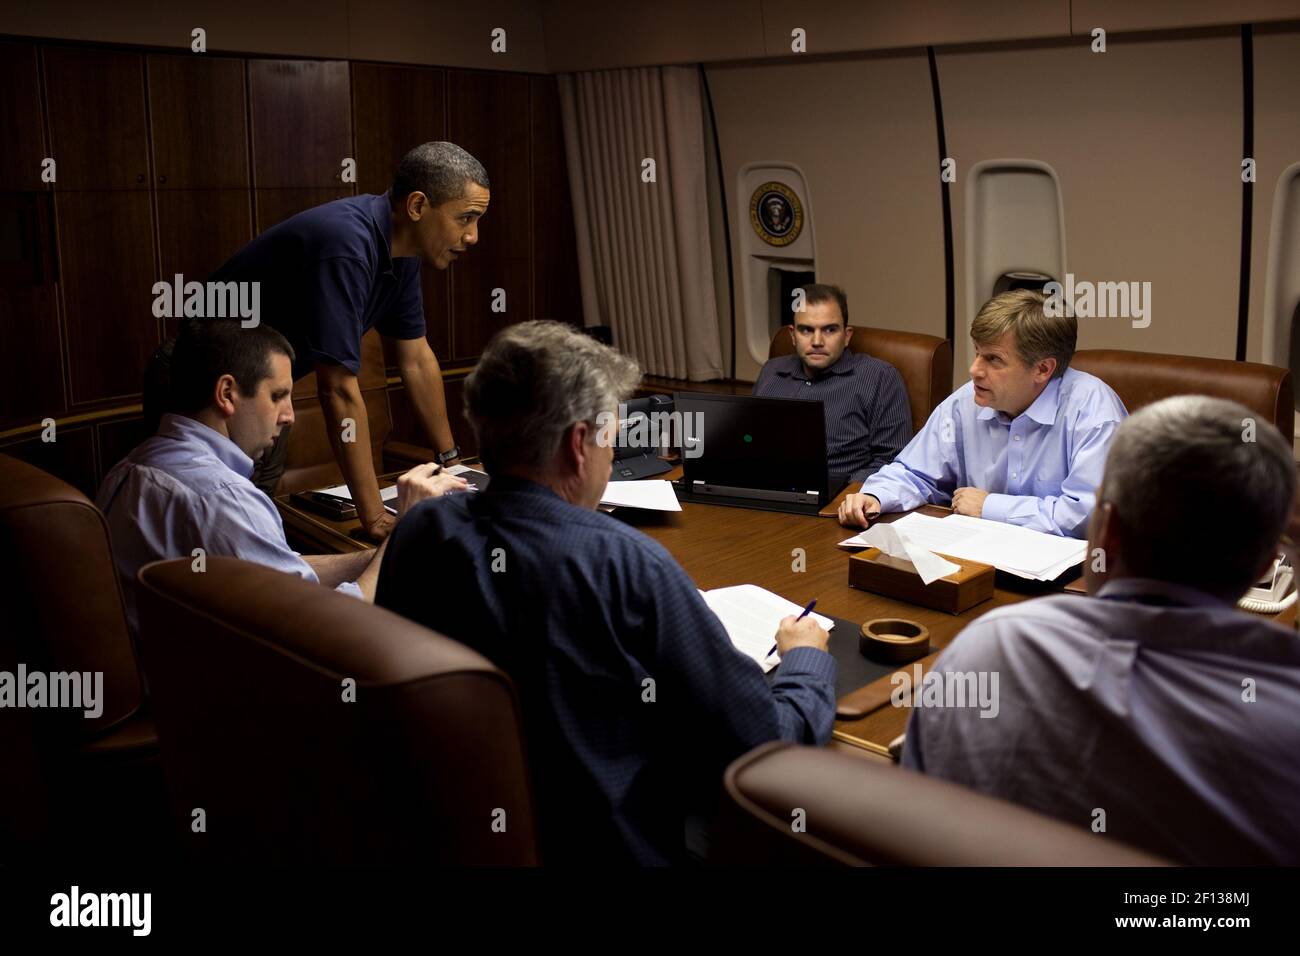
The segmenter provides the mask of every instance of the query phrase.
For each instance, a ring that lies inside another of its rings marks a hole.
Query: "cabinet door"
[[[57,161],[57,190],[146,190],[150,188],[143,61],[139,54],[93,49],[46,47],[43,51],[48,99],[51,156]]]
[[[357,62],[352,67],[352,105],[358,167],[358,186],[361,192],[380,193],[388,189],[398,162],[409,149],[426,142],[446,139],[446,76],[444,70],[430,67],[411,67]]]
[[[259,234],[274,225],[298,213],[319,205],[352,195],[351,189],[333,188],[255,189],[256,230]]]
[[[254,185],[259,189],[318,188],[351,186],[342,182],[343,160],[353,157],[348,63],[344,61],[254,60],[249,61],[249,71]]]
[[[72,405],[109,399],[134,397],[140,393],[145,362],[159,340],[158,321],[152,313],[155,274],[150,193],[131,191],[60,192],[56,193],[65,322],[67,330]]]
[[[0,340],[5,344],[0,353],[0,429],[49,417],[58,419],[65,409],[56,294],[54,286],[0,282]]]
[[[158,212],[158,237],[161,267],[160,279],[171,284],[178,273],[184,277],[183,281],[203,281],[253,237],[249,191],[240,189],[208,189],[204,190],[163,190],[155,194]],[[165,318],[163,336],[174,336],[179,326],[179,318]]]
[[[380,193],[387,191],[399,161],[411,148],[426,142],[446,139],[446,71],[437,68],[358,63],[352,65],[353,111],[359,192]],[[448,357],[450,344],[449,313],[449,284],[446,272],[426,266],[420,271],[428,342],[438,357]]]
[[[57,306],[56,255],[53,240],[52,200],[48,185],[41,183],[41,162],[48,154],[44,139],[36,46],[23,43],[0,43],[0,127],[13,137],[0,154],[0,266],[0,342],[6,343],[0,354],[0,428],[49,417],[58,417],[65,408]]]
[[[0,42],[0,128],[9,139],[4,149],[0,149],[0,189],[7,191],[33,191],[48,188],[41,180],[41,162],[49,155],[44,141],[36,48],[34,44]]]
[[[526,75],[449,70],[448,78],[448,136],[483,162],[491,182],[491,203],[480,223],[478,246],[450,267],[452,316],[450,360],[459,361],[476,359],[491,336],[502,327],[531,317],[531,216],[529,79]],[[494,290],[505,292],[505,312],[493,311]]]
[[[249,184],[244,60],[190,55],[152,55],[147,58],[149,103],[156,187],[160,190],[210,189],[247,189]]]

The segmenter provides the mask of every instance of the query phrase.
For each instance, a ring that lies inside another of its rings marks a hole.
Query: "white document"
[[[448,474],[454,476],[459,476],[466,473],[471,473],[487,477],[486,472],[461,464],[456,464],[442,469]]]
[[[349,488],[346,484],[342,484],[325,488],[317,489],[318,493],[329,495],[345,499],[351,502],[352,498]],[[381,497],[383,501],[388,502],[396,500],[398,492],[396,485],[381,489]]]
[[[334,486],[318,489],[319,493],[338,497],[349,501],[353,499],[346,483]],[[443,468],[444,473],[454,476],[458,476],[468,473],[486,476],[486,472],[460,464]],[[390,503],[395,502],[398,495],[398,490],[396,484],[381,489],[381,498],[383,502]],[[467,490],[472,491],[478,490],[471,482]],[[388,509],[395,513],[394,508]]]
[[[681,507],[669,481],[663,480],[635,480],[633,481],[610,481],[600,499],[600,504],[615,507],[629,507],[662,511],[682,511]]]
[[[800,615],[804,611],[802,607],[758,586],[746,584],[700,592],[704,600],[720,620],[736,648],[759,664],[765,672],[774,668],[780,661],[779,653],[768,654],[775,643],[775,636],[781,620],[788,615]],[[834,627],[834,621],[814,612],[808,615],[827,631]]]
[[[924,583],[928,585],[938,579],[960,571],[960,566],[948,561],[917,543],[896,526],[900,522],[876,524],[859,536],[864,543],[878,548],[885,554],[911,562]]]
[[[1053,535],[985,519],[955,514],[937,518],[914,512],[891,524],[912,543],[924,549],[958,558],[992,565],[1001,570],[1032,580],[1053,580],[1066,570],[1081,563],[1086,557],[1087,541]],[[871,546],[866,532],[840,542],[842,547],[854,548]]]

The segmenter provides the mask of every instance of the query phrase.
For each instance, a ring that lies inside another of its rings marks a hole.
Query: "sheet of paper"
[[[928,585],[941,578],[960,571],[960,566],[948,561],[917,543],[897,527],[897,522],[874,525],[861,536],[864,542],[879,549],[886,554],[911,562],[924,584]]]
[[[325,488],[317,489],[318,492],[324,494],[342,498],[351,501],[352,497],[349,489],[346,484],[342,484]],[[381,497],[383,501],[388,502],[394,501],[397,496],[397,487],[394,485],[381,490]]]
[[[473,482],[475,477],[487,478],[486,472],[460,464],[449,466],[445,469],[446,473],[454,476],[469,475],[474,477],[467,478],[471,483],[469,490],[477,490]],[[351,501],[352,497],[347,484],[342,484],[316,490],[320,493],[335,496]],[[384,502],[395,502],[398,492],[395,484],[381,489],[381,497]]]
[[[630,507],[662,511],[682,511],[681,506],[677,499],[670,482],[665,480],[641,480],[629,481],[609,482],[600,500],[600,504],[617,507]]]
[[[1047,534],[994,521],[955,514],[939,518],[912,512],[891,524],[910,542],[928,550],[958,558],[992,565],[1001,570],[1032,580],[1053,580],[1066,570],[1082,562],[1086,556],[1087,542],[1082,540]],[[840,542],[842,547],[855,548],[871,546],[865,532]]]
[[[757,662],[767,672],[779,664],[779,653],[768,654],[775,642],[775,635],[781,620],[791,614],[797,616],[803,612],[802,607],[758,586],[746,584],[700,592],[706,603],[719,618],[736,648]],[[828,631],[834,627],[834,621],[813,611],[809,616]]]
[[[463,475],[467,473],[479,476],[487,477],[486,472],[461,464],[456,464],[445,468],[446,473],[455,476]]]

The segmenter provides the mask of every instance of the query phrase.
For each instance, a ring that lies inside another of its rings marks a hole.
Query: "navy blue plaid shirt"
[[[514,678],[521,699],[545,862],[668,864],[685,860],[684,821],[689,814],[709,811],[726,763],[765,741],[778,740],[823,744],[831,735],[835,708],[835,659],[819,649],[798,648],[785,655],[770,686],[759,666],[737,651],[687,575],[660,544],[606,514],[569,504],[547,488],[519,479],[495,476],[486,493],[457,494],[424,501],[403,518],[390,538],[377,585],[376,603],[474,648]]]
[[[913,432],[909,400],[900,373],[891,364],[867,355],[846,350],[835,363],[813,378],[809,378],[797,353],[770,359],[762,368],[752,394],[759,397],[791,398],[822,401],[825,413],[829,472],[848,476],[851,482],[862,482],[896,457],[912,438]]]

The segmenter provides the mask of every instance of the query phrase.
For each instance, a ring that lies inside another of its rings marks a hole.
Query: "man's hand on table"
[[[404,515],[416,504],[426,499],[441,496],[449,492],[466,490],[469,486],[468,482],[459,477],[448,474],[442,466],[430,462],[413,467],[397,478],[396,516],[384,511],[368,520],[363,518],[361,523],[364,534],[374,542],[384,541],[392,531],[400,517]]]
[[[879,515],[881,507],[880,501],[874,496],[870,494],[853,493],[846,496],[839,506],[837,516],[840,523],[846,526],[866,527],[870,523],[870,519]]]
[[[782,657],[797,647],[812,647],[827,652],[829,637],[828,632],[821,628],[813,618],[807,617],[800,619],[794,615],[789,615],[781,620],[776,636],[776,643]]]
[[[955,489],[952,499],[952,510],[957,514],[977,517],[981,517],[984,502],[990,493],[971,486]]]
[[[398,491],[396,506],[399,518],[407,513],[409,509],[419,502],[429,498],[439,497],[453,491],[464,491],[470,486],[465,479],[448,474],[443,466],[431,463],[427,463],[414,467],[398,477],[396,483]]]

